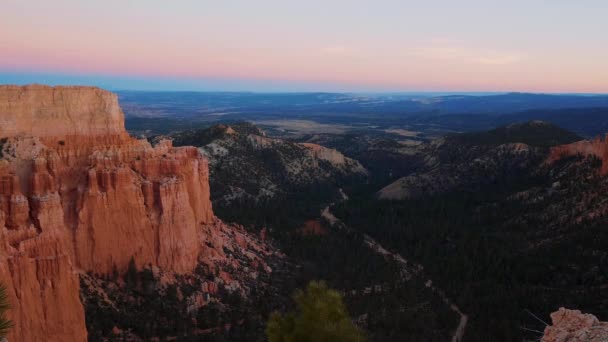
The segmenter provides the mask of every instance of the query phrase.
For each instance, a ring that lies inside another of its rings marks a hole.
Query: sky
[[[85,0],[1,0],[0,5],[0,83],[24,84],[32,83],[97,85],[109,89],[235,91],[453,91],[508,91],[608,93],[608,1],[604,0],[308,0]]]

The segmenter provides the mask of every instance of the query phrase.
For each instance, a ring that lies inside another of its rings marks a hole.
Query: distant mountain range
[[[168,133],[198,127],[205,127],[218,122],[281,120],[309,120],[319,123],[350,126],[352,130],[384,130],[394,128],[404,128],[421,133],[421,137],[428,136],[434,138],[450,132],[466,132],[491,129],[502,125],[533,120],[548,121],[585,137],[601,135],[608,131],[608,95],[564,95],[516,93],[485,95],[460,95],[428,96],[417,94],[357,94],[335,93],[220,93],[176,92],[137,92],[119,92],[120,103],[125,110],[127,129],[137,132]]]
[[[284,114],[311,111],[367,113],[379,110],[383,112],[405,114],[431,113],[438,114],[460,114],[465,113],[488,114],[501,114],[512,113],[535,109],[551,109],[608,107],[608,95],[591,95],[512,93],[488,95],[456,95],[432,96],[417,94],[361,94],[339,93],[253,93],[199,92],[146,92],[124,91],[119,93],[121,103],[127,115],[136,117],[163,116],[167,115],[174,116],[223,115],[261,111],[265,112],[279,110]]]

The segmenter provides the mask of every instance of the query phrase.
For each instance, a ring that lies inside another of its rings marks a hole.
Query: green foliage
[[[305,291],[297,291],[294,297],[298,308],[297,312],[283,315],[276,312],[271,315],[266,331],[270,342],[300,342],[313,341],[317,342],[330,341],[365,341],[364,335],[352,322],[340,295],[337,291],[331,289],[323,282],[311,281]]]
[[[378,201],[368,197],[351,195],[349,201],[336,205],[331,212],[357,231],[371,235],[386,247],[397,251],[406,258],[419,262],[425,266],[424,270],[469,317],[465,339],[469,341],[487,341],[490,335],[493,341],[512,341],[531,340],[535,335],[523,330],[522,326],[541,331],[545,328],[525,311],[528,310],[545,319],[560,307],[572,307],[594,314],[602,320],[608,317],[607,302],[601,292],[608,273],[608,254],[605,247],[608,242],[608,233],[605,228],[605,216],[579,223],[580,210],[586,212],[594,210],[608,187],[608,179],[591,177],[599,165],[596,160],[573,157],[552,165],[550,172],[561,177],[534,175],[510,183],[500,179],[497,183],[487,185],[475,192],[453,192],[400,201]],[[521,200],[511,195],[527,193],[534,201]],[[561,183],[557,191],[550,185],[557,180]],[[581,198],[586,198],[585,205],[580,206]],[[588,198],[599,198],[596,203]]]
[[[89,342],[123,340],[126,335],[138,336],[141,340],[148,341],[156,339],[162,341],[176,340],[185,342],[190,341],[264,341],[264,330],[267,318],[273,310],[288,305],[289,292],[281,293],[279,299],[276,292],[268,292],[262,285],[269,281],[268,275],[260,273],[256,283],[247,297],[241,297],[240,293],[228,291],[220,284],[216,293],[203,293],[200,289],[210,274],[201,267],[197,270],[197,274],[176,275],[175,282],[170,284],[161,284],[161,278],[155,276],[149,267],[145,267],[136,273],[137,284],[123,286],[120,281],[113,281],[109,278],[81,274],[80,288],[84,306]],[[207,304],[194,311],[187,298],[198,294],[203,295]],[[126,333],[117,336],[111,331],[115,325]],[[112,305],[107,305],[108,297],[112,301]],[[272,269],[279,270],[279,266]]]
[[[8,297],[6,287],[0,283],[0,338],[5,338],[8,332],[13,325],[12,321],[6,318],[6,312],[10,309],[10,305]]]

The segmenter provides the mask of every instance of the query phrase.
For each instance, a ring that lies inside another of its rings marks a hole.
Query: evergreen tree
[[[335,341],[346,342],[354,342],[365,341],[364,335],[352,322],[347,311],[340,294],[336,291],[331,289],[323,282],[311,281],[305,291],[297,291],[294,296],[297,306],[297,311],[283,315],[276,312],[271,315],[266,332],[270,342],[331,342]]]

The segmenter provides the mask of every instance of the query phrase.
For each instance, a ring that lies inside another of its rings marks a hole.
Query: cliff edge
[[[0,281],[6,284],[13,308],[9,314],[15,325],[9,337],[10,341],[85,341],[87,337],[84,312],[79,296],[79,272],[101,275],[126,271],[132,258],[138,267],[155,267],[180,274],[193,271],[199,260],[222,257],[222,251],[210,251],[205,242],[220,236],[220,229],[213,214],[209,197],[208,170],[207,160],[193,147],[174,148],[169,141],[163,141],[152,147],[147,141],[129,137],[124,128],[124,119],[116,95],[94,87],[53,87],[33,85],[29,86],[0,86],[0,219]]]
[[[119,106],[116,95],[98,88],[77,86],[63,86],[51,87],[40,85],[17,86],[11,85],[0,85],[0,136],[8,136],[27,135],[39,137],[81,135],[87,136],[102,135],[125,135],[124,122],[124,115]]]

